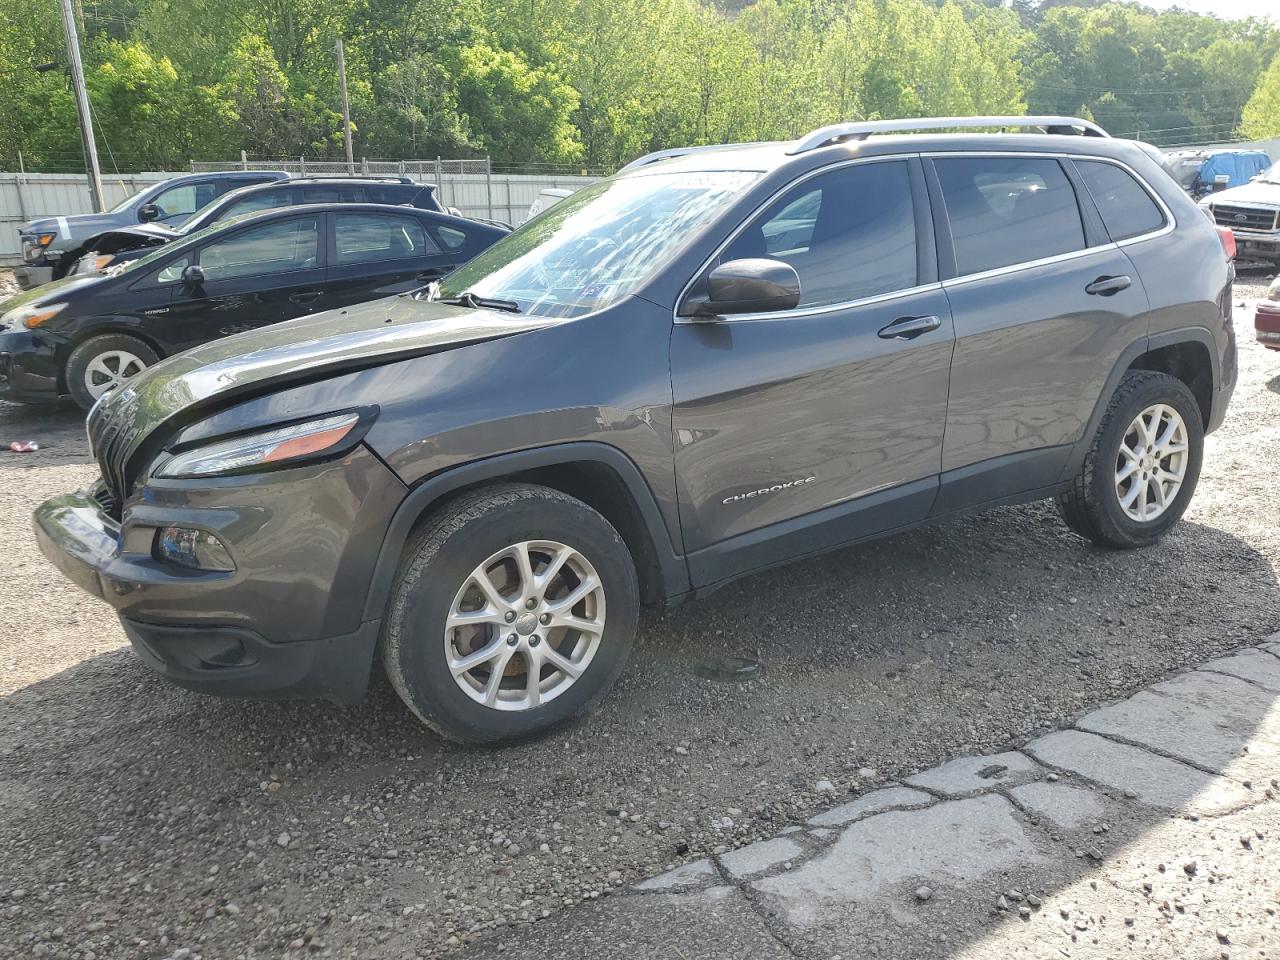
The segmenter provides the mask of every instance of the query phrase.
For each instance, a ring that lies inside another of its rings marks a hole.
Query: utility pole
[[[343,40],[339,37],[336,46],[341,92],[341,101],[344,130],[344,139],[348,176],[354,176],[354,167],[352,133],[350,118],[348,92]]]
[[[90,197],[94,212],[105,211],[105,206],[100,169],[92,125],[92,120],[82,64],[74,10],[72,0],[61,0],[61,9],[72,83],[78,110]]]

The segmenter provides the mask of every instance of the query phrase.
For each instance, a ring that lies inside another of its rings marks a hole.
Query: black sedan
[[[288,319],[411,290],[443,276],[508,233],[505,229],[441,213],[387,205],[342,203],[284,207],[217,223],[105,274],[66,278],[22,294],[0,307],[0,398],[23,401],[52,400],[68,394],[86,410],[99,396],[164,357],[214,339]]]

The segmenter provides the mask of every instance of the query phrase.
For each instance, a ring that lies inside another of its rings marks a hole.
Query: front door
[[[333,247],[326,285],[327,301],[330,307],[341,306],[405,292],[440,278],[457,266],[461,259],[453,253],[443,250],[427,232],[421,220],[411,215],[363,211],[333,213]]]
[[[205,282],[198,288],[180,288],[175,292],[167,324],[170,339],[180,349],[258,327],[294,318],[326,308],[323,294],[324,268],[319,255],[321,249],[320,216],[296,216],[242,228],[212,242],[195,252],[194,259],[204,273]],[[185,263],[170,266],[179,271]]]
[[[813,176],[790,188],[738,233],[715,262],[764,257],[792,263],[801,278],[801,305],[790,311],[698,322],[682,317],[674,327],[671,348],[676,470],[684,538],[694,582],[701,585],[925,518],[936,491],[941,459],[953,334],[946,298],[936,280],[932,239],[918,160],[891,159],[853,163]]]

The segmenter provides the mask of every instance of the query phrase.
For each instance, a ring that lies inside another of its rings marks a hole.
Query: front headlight
[[[0,319],[0,326],[7,329],[23,326],[29,329],[34,329],[60,313],[68,305],[65,303],[54,303],[50,304],[28,304],[5,313]]]
[[[276,468],[338,455],[350,449],[359,441],[372,419],[372,411],[350,411],[263,431],[250,433],[181,452],[159,464],[152,476],[159,478],[182,478],[223,476]]]

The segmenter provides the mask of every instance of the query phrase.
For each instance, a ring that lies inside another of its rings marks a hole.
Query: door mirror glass
[[[714,268],[707,278],[707,298],[696,305],[694,315],[704,317],[783,311],[795,308],[800,300],[800,280],[796,269],[783,261],[766,258],[752,258],[728,261]]]
[[[199,264],[190,264],[182,272],[181,276],[183,287],[189,291],[194,291],[202,287],[205,281],[205,275],[203,270]]]
[[[152,222],[158,220],[161,215],[158,206],[154,203],[148,203],[142,205],[138,210],[138,216],[139,222],[144,223]]]

